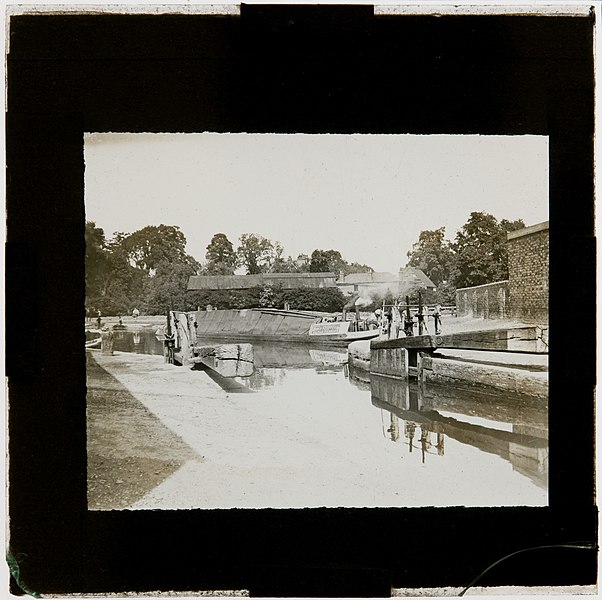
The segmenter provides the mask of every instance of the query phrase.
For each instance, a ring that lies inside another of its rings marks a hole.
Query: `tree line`
[[[221,233],[215,233],[207,247],[206,262],[202,268],[202,274],[213,275],[232,275],[238,267],[245,268],[247,274],[274,273],[333,272],[338,276],[341,272],[345,275],[352,273],[374,271],[370,266],[353,262],[348,262],[344,259],[339,251],[315,249],[310,256],[302,254],[295,259],[291,255],[285,258],[283,245],[277,241],[272,241],[260,235],[253,233],[243,234],[239,239],[240,244],[236,250],[225,234]]]
[[[255,288],[247,290],[207,290],[186,292],[190,275],[232,275],[239,268],[249,274],[276,272],[294,273],[313,272],[334,272],[337,276],[374,271],[369,265],[346,261],[338,250],[315,249],[310,255],[284,256],[283,244],[254,233],[241,234],[237,249],[223,232],[214,234],[206,249],[205,259],[203,263],[186,253],[186,239],[179,227],[171,225],[146,226],[132,233],[117,232],[109,239],[101,228],[89,220],[85,228],[86,308],[89,314],[120,315],[131,313],[136,307],[144,314],[162,314],[171,309],[187,310],[208,304],[222,308],[250,308],[260,306],[283,306],[286,301],[293,309],[333,312],[341,309],[346,299],[338,288],[312,289],[301,288],[294,290]],[[425,301],[454,304],[456,289],[505,279],[508,275],[508,259],[505,244],[507,232],[525,227],[523,221],[498,220],[488,213],[474,211],[452,241],[445,239],[445,228],[423,231],[407,256],[407,266],[417,267],[424,271],[438,288],[425,296]],[[375,306],[382,301],[381,296],[374,296]],[[391,293],[385,295],[385,300],[392,301]]]
[[[370,266],[346,261],[337,250],[314,250],[310,256],[285,257],[282,244],[254,233],[242,234],[236,249],[224,233],[215,233],[207,247],[203,264],[185,252],[186,239],[179,227],[170,225],[148,226],[129,234],[117,232],[108,240],[103,229],[88,221],[85,228],[86,307],[88,314],[119,315],[131,313],[135,307],[144,314],[162,314],[171,309],[187,310],[208,304],[222,308],[249,308],[262,305],[281,306],[286,302],[294,309],[332,312],[341,308],[345,301],[344,295],[337,289],[320,289],[272,290],[268,293],[263,287],[246,290],[214,290],[186,292],[190,275],[231,275],[240,267],[248,274],[275,272],[297,273],[310,272],[331,272],[344,274],[373,271]]]
[[[187,284],[190,276],[197,273],[201,267],[200,263],[185,252],[186,238],[178,227],[165,225],[148,226],[129,234],[118,232],[111,239],[107,239],[103,230],[93,222],[87,222],[85,228],[85,282],[86,310],[90,315],[99,311],[104,315],[120,315],[131,313],[135,307],[148,314],[163,314],[170,306],[179,307],[184,303]]]

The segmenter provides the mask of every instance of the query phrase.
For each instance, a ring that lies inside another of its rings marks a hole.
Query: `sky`
[[[548,220],[548,138],[543,136],[328,135],[214,134],[149,134],[93,133],[85,135],[85,194],[86,218],[103,228],[108,239],[117,231],[129,233],[148,225],[179,225],[187,239],[187,252],[204,263],[206,248],[215,233],[225,233],[236,248],[241,234],[252,232],[282,243],[285,255],[311,254],[314,249],[339,250],[346,261],[367,264],[375,270],[395,273],[408,262],[407,256],[421,231],[445,227],[447,239],[452,240],[473,211],[485,211],[500,219],[522,219],[527,226]]]

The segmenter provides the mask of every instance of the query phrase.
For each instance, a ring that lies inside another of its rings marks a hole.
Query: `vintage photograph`
[[[87,497],[89,510],[348,507],[548,506],[548,138],[544,136],[87,133],[84,138],[85,172],[87,447]]]

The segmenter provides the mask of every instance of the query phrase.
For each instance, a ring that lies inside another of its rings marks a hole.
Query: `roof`
[[[227,275],[205,276],[190,276],[187,289],[190,291],[195,290],[245,289],[267,285],[278,286],[285,288],[296,288],[300,287],[319,288],[336,287],[336,274],[329,272],[322,273],[270,273],[251,275]]]
[[[430,279],[421,269],[414,267],[407,267],[399,269],[399,280],[401,284],[405,283],[413,285],[421,285],[427,288],[436,288],[436,285]]]
[[[357,273],[349,274],[339,281],[340,285],[352,284],[356,285],[360,284],[379,283],[389,283],[398,281],[397,277],[391,273],[387,272],[370,272],[366,273]]]
[[[515,239],[530,234],[549,230],[549,220],[544,222],[540,223],[513,231],[507,233],[507,240]]]
[[[346,276],[338,282],[338,285],[350,285],[391,284],[410,285],[413,287],[421,287],[434,289],[436,286],[423,271],[415,267],[400,268],[398,276],[388,272],[355,273]]]

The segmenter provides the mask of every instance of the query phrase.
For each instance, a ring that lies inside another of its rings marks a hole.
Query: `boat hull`
[[[242,342],[247,342],[294,343],[317,347],[324,346],[346,347],[350,342],[362,339],[374,339],[378,334],[377,332],[376,336],[370,334],[366,337],[330,336],[288,335],[271,335],[249,334],[214,334],[201,337],[197,336],[198,342],[213,341]]]
[[[344,347],[352,341],[363,339],[371,339],[378,336],[378,330],[360,331],[348,331],[352,322],[322,322],[325,317],[332,318],[329,314],[304,311],[290,311],[274,309],[243,309],[234,310],[196,311],[192,313],[173,313],[172,329],[179,334],[186,335],[192,343],[203,343],[207,340],[217,340],[235,342],[300,343],[317,346],[323,345]],[[176,348],[181,344],[179,338],[176,342]],[[176,321],[180,322],[181,327],[176,327]]]
[[[89,329],[91,330],[86,330],[85,335],[86,335],[85,346],[86,349],[93,349],[101,347],[102,337],[100,330],[95,330]]]

